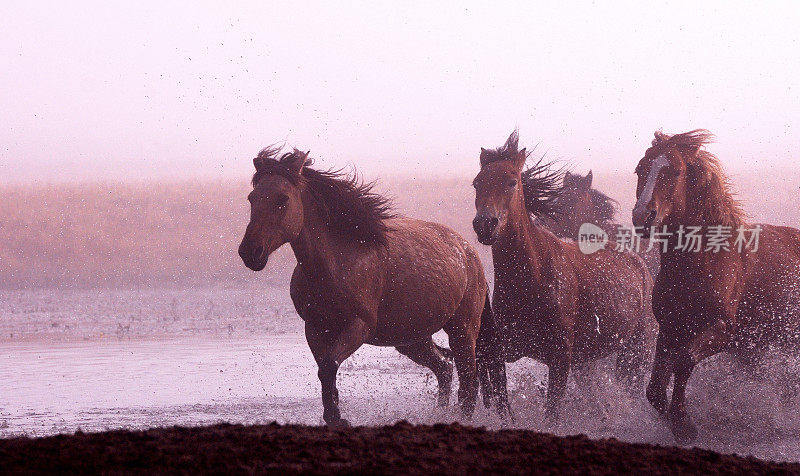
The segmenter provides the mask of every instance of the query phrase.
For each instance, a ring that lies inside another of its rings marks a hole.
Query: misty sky
[[[355,2],[220,3],[197,6],[190,2],[69,2],[3,2],[0,6],[0,182],[125,179],[201,176],[242,176],[250,172],[253,156],[262,146],[278,141],[310,150],[324,167],[354,164],[366,173],[470,174],[476,171],[479,147],[498,147],[516,125],[525,144],[572,162],[577,170],[630,173],[658,127],[674,133],[704,126],[718,135],[713,149],[727,166],[796,167],[800,144],[800,2],[669,3],[657,6],[623,2],[518,4],[475,3]]]

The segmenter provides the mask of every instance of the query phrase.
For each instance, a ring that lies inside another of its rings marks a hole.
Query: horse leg
[[[667,387],[672,376],[672,360],[667,343],[667,339],[663,333],[659,332],[656,347],[656,351],[650,381],[646,390],[646,396],[651,405],[661,414],[665,414],[668,409]]]
[[[685,401],[685,392],[687,383],[694,367],[694,365],[687,356],[683,356],[676,359],[674,367],[675,383],[673,391],[672,400],[669,409],[669,417],[673,434],[679,444],[688,444],[695,440],[697,435],[697,429],[687,411]]]
[[[675,375],[675,383],[672,399],[669,410],[669,415],[673,433],[677,441],[682,444],[690,443],[697,438],[697,429],[687,411],[685,401],[685,391],[688,380],[697,363],[723,350],[729,342],[730,337],[727,331],[727,325],[719,319],[715,325],[701,332],[691,339],[687,349],[676,356],[673,368]]]
[[[365,322],[356,318],[350,320],[336,332],[324,327],[314,325],[307,322],[305,328],[307,342],[318,366],[318,377],[320,381],[323,406],[323,419],[330,427],[344,427],[349,426],[348,420],[341,419],[338,390],[336,386],[336,377],[340,364],[354,352],[367,340],[368,328]]]
[[[448,405],[451,392],[453,373],[453,365],[442,356],[433,342],[431,338],[421,343],[408,346],[400,346],[396,347],[397,351],[406,356],[414,362],[431,370],[437,378],[438,386],[438,406],[443,407]]]
[[[448,335],[451,349],[452,349],[456,368],[459,379],[458,399],[463,415],[468,418],[472,417],[477,399],[478,391],[477,364],[475,350],[476,352],[477,329],[473,330],[463,328],[459,326],[458,328],[444,328]]]
[[[548,363],[548,386],[545,407],[546,416],[549,424],[554,425],[558,423],[560,406],[566,391],[570,367],[570,358],[560,358]]]

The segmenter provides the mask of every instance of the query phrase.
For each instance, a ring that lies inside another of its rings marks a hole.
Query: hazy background
[[[800,226],[800,168],[794,163],[800,149],[800,2],[539,3],[341,2],[4,2],[0,3],[0,382],[12,382],[0,388],[0,437],[117,428],[200,424],[219,421],[319,423],[320,407],[316,370],[287,289],[294,260],[288,245],[278,250],[260,274],[245,268],[236,252],[250,214],[246,199],[254,154],[268,143],[283,142],[309,150],[321,168],[355,165],[367,179],[379,179],[378,190],[393,196],[399,212],[447,224],[478,247],[490,282],[494,273],[488,247],[477,245],[472,227],[474,192],[470,186],[480,147],[497,147],[517,125],[524,144],[583,173],[593,168],[596,187],[620,202],[619,222],[629,222],[635,187],[633,169],[657,129],[675,133],[704,126],[718,135],[711,148],[730,171],[752,220]],[[798,358],[770,363],[759,381],[725,373],[730,365],[704,366],[688,385],[689,405],[698,419],[701,447],[783,460],[800,460],[800,398],[797,390]],[[430,423],[456,418],[430,412],[437,392],[431,376],[390,349],[366,347],[345,362],[340,373],[344,414],[356,424],[383,424],[402,419]],[[563,432],[672,445],[673,438],[642,397],[632,397],[602,376],[588,392],[571,392]],[[541,430],[545,367],[523,361],[509,366],[512,401],[521,426]]]
[[[524,143],[582,173],[594,168],[596,186],[620,202],[619,222],[628,223],[635,184],[632,171],[658,127],[672,133],[705,126],[718,135],[718,142],[710,146],[731,173],[754,220],[800,225],[800,171],[794,161],[800,148],[800,32],[800,4],[788,2],[643,5],[637,3],[589,4],[366,2],[234,3],[144,2],[140,5],[81,1],[66,8],[52,2],[2,2],[0,16],[0,288],[195,285],[234,282],[263,286],[265,280],[285,286],[294,261],[288,248],[279,250],[265,273],[250,273],[235,253],[248,218],[247,192],[253,157],[262,146],[278,141],[310,150],[321,168],[355,165],[367,179],[379,179],[379,189],[393,196],[401,213],[446,223],[477,244],[470,225],[474,209],[470,179],[476,172],[479,146],[497,147],[517,125]],[[485,247],[479,247],[491,280],[491,260]]]
[[[630,173],[657,127],[674,133],[704,126],[720,139],[714,149],[731,169],[753,166],[782,169],[793,166],[800,144],[797,119],[800,108],[800,4],[793,2],[673,2],[651,5],[646,2],[449,2],[141,2],[75,2],[66,7],[55,2],[3,1],[0,10],[0,182],[213,177],[240,177],[248,173],[254,153],[269,142],[282,141],[310,150],[325,166],[353,163],[368,174],[466,175],[473,172],[479,146],[496,146],[518,125],[524,142],[586,169]]]

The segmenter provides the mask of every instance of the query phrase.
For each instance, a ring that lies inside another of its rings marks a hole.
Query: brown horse
[[[613,221],[618,205],[616,201],[592,187],[593,175],[592,170],[585,176],[567,171],[563,174],[562,185],[552,202],[553,210],[552,215],[536,217],[534,221],[545,226],[558,237],[577,240],[580,227],[583,223],[591,223],[597,225],[613,238],[619,225]]]
[[[370,184],[365,185],[340,173],[311,169],[308,154],[295,150],[278,158],[279,148],[265,148],[254,160],[253,190],[248,196],[251,206],[251,219],[239,248],[239,254],[246,266],[256,271],[263,269],[270,254],[285,243],[290,242],[297,261],[290,285],[290,293],[297,312],[304,321],[307,342],[319,368],[325,423],[334,426],[348,425],[340,415],[336,377],[339,365],[363,344],[392,346],[415,362],[430,369],[438,379],[440,406],[448,403],[452,378],[452,366],[433,343],[431,335],[443,328],[447,332],[459,378],[458,397],[463,413],[469,417],[473,411],[480,381],[483,385],[485,403],[492,397],[507,406],[504,366],[496,351],[489,326],[493,323],[483,268],[476,252],[460,235],[442,225],[399,217],[392,213],[386,199],[372,192]]]
[[[563,178],[563,183],[552,203],[553,213],[549,215],[534,218],[535,222],[543,225],[559,237],[578,240],[580,227],[585,223],[590,223],[599,227],[613,240],[618,236],[619,232],[630,233],[630,227],[625,227],[614,220],[618,207],[618,203],[607,195],[592,187],[593,175],[591,170],[586,176],[565,171]],[[659,269],[659,253],[657,247],[652,246],[645,240],[641,240],[637,252],[644,260],[652,276],[657,276]]]
[[[541,162],[523,172],[528,155],[525,149],[518,151],[518,136],[516,130],[501,148],[481,151],[480,160],[481,170],[474,180],[477,213],[473,225],[480,242],[492,246],[495,275],[493,307],[507,362],[527,356],[543,362],[549,369],[546,411],[551,420],[556,418],[560,399],[564,395],[571,366],[616,353],[619,373],[633,381],[646,365],[649,346],[656,334],[649,303],[653,281],[641,258],[632,253],[603,249],[591,254],[583,254],[574,242],[562,241],[547,229],[534,223],[530,216],[552,215],[560,177]]]
[[[696,130],[671,136],[658,132],[636,168],[638,177],[637,202],[633,212],[633,222],[648,236],[664,232],[662,238],[669,240],[666,251],[661,250],[661,270],[654,285],[653,304],[655,316],[660,326],[651,380],[647,390],[647,398],[658,411],[668,417],[673,434],[679,442],[692,442],[696,437],[697,431],[686,409],[685,398],[686,385],[695,365],[716,353],[729,351],[745,359],[753,358],[770,346],[800,349],[800,229],[762,224],[757,245],[743,246],[738,242],[738,231],[750,229],[717,158],[702,148],[714,137],[707,130]],[[704,233],[726,230],[732,236],[720,235],[725,246],[708,248],[710,242],[688,245],[686,231],[696,226]],[[671,403],[667,398],[667,385],[674,374],[675,378]],[[753,231],[744,237],[750,242]]]

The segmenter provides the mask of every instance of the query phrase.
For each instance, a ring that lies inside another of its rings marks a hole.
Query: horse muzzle
[[[238,253],[245,265],[250,269],[254,271],[260,271],[264,269],[268,260],[268,256],[263,246],[256,246],[254,249],[242,243],[239,248]]]
[[[473,227],[477,235],[478,241],[482,244],[487,245],[491,245],[496,241],[497,233],[497,229],[499,221],[497,217],[486,215],[477,215],[473,221]]]

